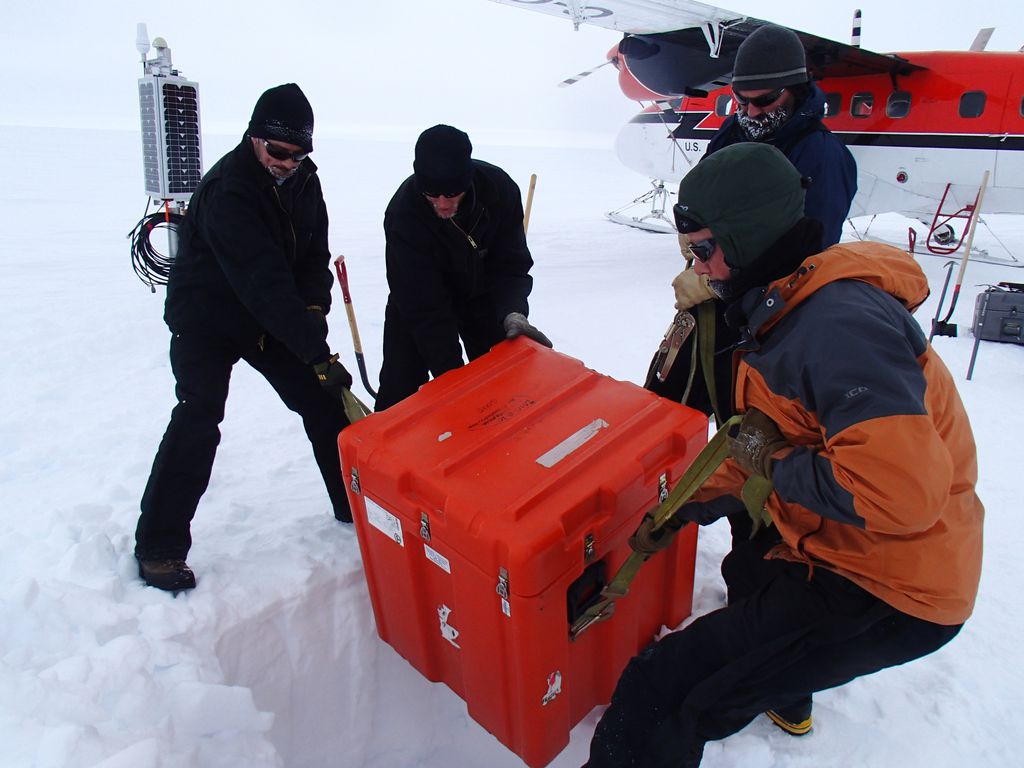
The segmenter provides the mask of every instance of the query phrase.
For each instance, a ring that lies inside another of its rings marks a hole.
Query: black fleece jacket
[[[314,304],[329,312],[332,282],[328,241],[328,219],[315,164],[307,157],[293,176],[280,186],[259,162],[247,136],[206,173],[192,198],[179,240],[179,249],[170,271],[164,319],[172,331],[215,331],[239,343],[250,343],[265,332],[274,337],[306,364],[326,360],[329,354],[321,320],[306,308]]]
[[[459,334],[469,307],[487,303],[493,310],[494,327],[500,330],[502,321],[511,311],[528,315],[528,297],[533,286],[529,272],[533,263],[525,238],[520,189],[502,168],[473,159],[473,182],[453,219],[440,219],[418,189],[412,175],[400,186],[387,207],[384,220],[387,275],[390,292],[388,300],[389,316],[402,323],[415,340],[417,349],[435,377],[462,364]]]

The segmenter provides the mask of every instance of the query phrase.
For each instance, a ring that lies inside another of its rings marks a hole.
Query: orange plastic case
[[[342,431],[338,442],[379,635],[430,680],[443,682],[466,701],[470,715],[533,768],[547,765],[568,743],[570,729],[598,705],[607,703],[625,663],[651,641],[662,625],[677,627],[691,611],[697,528],[687,525],[672,546],[646,562],[612,617],[570,640],[569,625],[629,555],[628,539],[646,512],[675,484],[707,440],[707,419],[704,415],[588,369],[577,360],[522,339],[501,343],[486,355],[425,385],[413,396]]]

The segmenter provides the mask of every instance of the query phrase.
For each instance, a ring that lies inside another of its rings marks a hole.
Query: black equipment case
[[[1003,282],[991,287],[977,296],[974,313],[973,332],[977,339],[1024,344],[1024,284]]]

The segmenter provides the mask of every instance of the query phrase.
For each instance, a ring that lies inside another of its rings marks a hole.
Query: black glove
[[[756,474],[771,480],[772,456],[780,450],[790,445],[773,421],[765,414],[756,408],[752,408],[744,414],[738,427],[727,438],[730,454],[744,470],[752,474]]]
[[[307,305],[307,311],[310,312],[320,332],[323,339],[326,340],[328,333],[328,325],[325,314],[321,306],[317,305]]]
[[[353,380],[352,376],[340,362],[338,354],[333,354],[326,361],[314,364],[313,368],[322,387],[337,398],[343,399],[343,389],[348,389],[352,386]]]
[[[554,347],[548,337],[531,324],[523,314],[516,312],[512,312],[506,316],[503,323],[507,340],[523,335],[549,348]]]

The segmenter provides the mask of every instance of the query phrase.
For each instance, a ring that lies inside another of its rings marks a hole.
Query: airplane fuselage
[[[858,190],[850,216],[896,211],[919,218],[932,217],[949,183],[948,205],[967,205],[974,201],[986,169],[990,176],[983,209],[991,213],[1024,211],[1024,53],[971,52],[898,53],[922,68],[903,75],[882,74],[824,78],[817,83],[827,96],[826,126],[849,147],[858,164]],[[674,98],[645,109],[623,128],[615,145],[621,160],[634,171],[675,183],[703,156],[710,138],[736,107],[728,85],[701,97]]]

